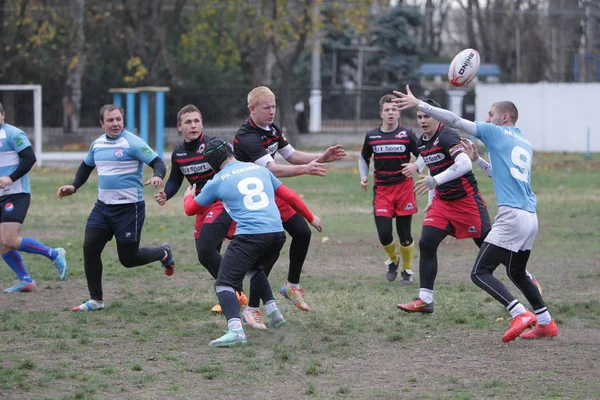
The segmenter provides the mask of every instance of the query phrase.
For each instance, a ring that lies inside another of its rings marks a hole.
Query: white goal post
[[[0,85],[0,91],[32,91],[33,93],[34,130],[34,151],[36,155],[38,168],[42,163],[42,91],[42,85]]]

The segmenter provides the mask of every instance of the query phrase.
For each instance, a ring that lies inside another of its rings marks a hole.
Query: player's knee
[[[297,229],[292,233],[289,234],[291,235],[293,240],[297,241],[310,242],[312,233],[307,224],[306,226],[299,229]]]
[[[0,240],[0,241],[4,247],[10,250],[17,250],[19,249],[21,244],[22,238],[17,236],[13,236],[3,235],[3,236]]]
[[[410,246],[413,242],[413,240],[412,236],[409,235],[408,237],[401,236],[400,240],[400,244],[405,247],[406,247]]]
[[[119,255],[119,260],[122,265],[127,268],[132,268],[138,265],[134,256],[128,255]]]
[[[427,239],[427,237],[423,236],[422,236],[419,241],[419,248],[421,253],[434,253],[437,251],[438,243]]]

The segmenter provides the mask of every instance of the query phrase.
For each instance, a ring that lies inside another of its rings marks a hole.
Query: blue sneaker
[[[68,273],[68,267],[66,259],[66,250],[63,248],[57,248],[54,250],[56,250],[58,254],[56,258],[53,261],[54,266],[56,267],[59,273],[59,278],[62,282],[66,277]]]
[[[36,285],[34,281],[30,282],[23,281],[21,280],[15,285],[9,288],[3,290],[6,293],[31,292],[35,291],[36,289]]]
[[[247,344],[247,338],[245,333],[243,329],[239,329],[235,330],[231,330],[225,331],[225,335],[221,336],[221,337],[210,342],[209,345],[213,347],[228,347],[236,345],[242,345]]]
[[[71,311],[91,311],[102,310],[106,307],[103,301],[99,301],[91,299],[87,301],[78,306],[73,307]]]

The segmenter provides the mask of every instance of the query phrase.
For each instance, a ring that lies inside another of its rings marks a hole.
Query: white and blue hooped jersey
[[[531,188],[531,171],[533,159],[533,153],[531,144],[518,128],[509,126],[500,126],[489,123],[476,122],[477,130],[477,137],[484,143],[488,150],[492,169],[493,183],[498,205],[516,208],[535,213],[536,211],[537,199]]]
[[[198,204],[205,207],[217,200],[222,200],[224,207],[233,220],[237,222],[236,234],[256,234],[282,232],[283,228],[279,211],[275,201],[274,191],[282,184],[268,169],[252,163],[236,161],[229,163],[209,181],[195,199]]]
[[[98,171],[98,184],[99,190],[98,199],[106,204],[125,204],[143,201],[143,185],[142,181],[144,164],[148,164],[158,156],[148,145],[145,141],[124,129],[117,138],[111,138],[104,134],[92,143],[84,161],[88,166],[96,167]]]
[[[8,176],[16,170],[19,163],[19,158],[18,153],[24,149],[31,146],[29,139],[23,131],[9,124],[5,124],[0,127],[0,176]],[[19,193],[31,193],[28,174],[25,175],[0,191],[0,196]]]

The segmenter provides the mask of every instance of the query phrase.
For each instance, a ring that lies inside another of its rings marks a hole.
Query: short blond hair
[[[255,88],[250,91],[247,97],[248,106],[253,106],[257,104],[260,98],[275,99],[275,95],[268,87],[264,86],[260,86]]]

